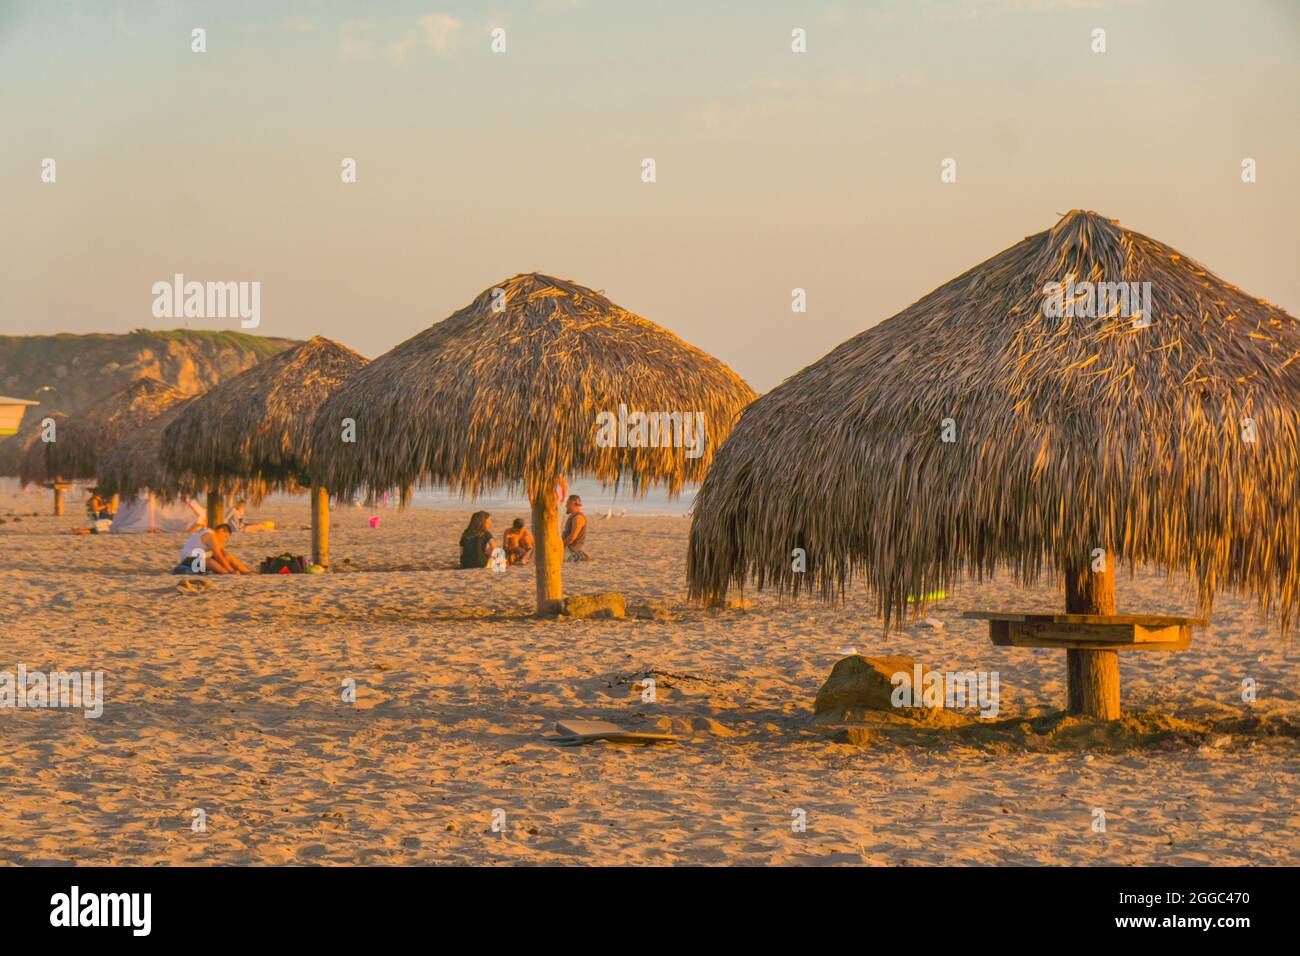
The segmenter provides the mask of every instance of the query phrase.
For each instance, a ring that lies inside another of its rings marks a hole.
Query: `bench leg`
[[[1067,711],[1101,720],[1114,720],[1120,718],[1120,689],[1118,655],[1116,651],[1069,649],[1067,655],[1068,688]]]

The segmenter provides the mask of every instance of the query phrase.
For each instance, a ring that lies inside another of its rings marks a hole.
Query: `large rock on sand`
[[[566,597],[562,601],[560,614],[574,618],[623,618],[627,615],[624,598],[620,594],[611,592],[593,595],[578,595]]]
[[[908,709],[895,707],[891,701],[896,686],[891,679],[898,672],[906,672],[911,680],[914,676],[917,663],[912,657],[900,656],[867,657],[862,655],[851,655],[838,662],[816,696],[814,711],[817,715],[838,713],[848,710],[872,710],[904,712]],[[937,681],[941,702],[943,690],[941,676],[936,673],[933,679]],[[920,664],[923,678],[930,670]],[[918,704],[921,687],[916,687]]]

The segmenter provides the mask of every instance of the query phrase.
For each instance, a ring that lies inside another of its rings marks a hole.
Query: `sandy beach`
[[[884,732],[861,744],[837,739],[811,724],[813,697],[846,645],[868,654],[907,654],[936,669],[990,668],[1001,673],[1001,719],[1040,716],[1061,708],[1065,670],[1059,652],[991,647],[984,624],[959,617],[968,608],[1057,608],[1060,599],[1050,585],[1025,593],[1006,579],[961,585],[931,613],[943,626],[881,637],[862,600],[839,607],[749,593],[749,607],[709,611],[686,605],[683,564],[689,520],[681,517],[592,517],[592,564],[564,566],[567,593],[615,592],[660,608],[666,620],[535,621],[533,570],[452,571],[456,540],[469,509],[386,509],[373,530],[362,507],[335,510],[332,574],[214,578],[202,593],[182,593],[168,573],[181,539],[176,535],[75,536],[85,519],[75,495],[64,518],[49,517],[49,494],[0,494],[0,670],[103,670],[105,702],[98,720],[71,710],[0,710],[0,861],[11,864],[491,864],[1300,864],[1300,816],[1295,807],[1300,650],[1279,640],[1244,599],[1221,595],[1212,623],[1183,654],[1130,654],[1122,660],[1124,706],[1230,730],[1138,747],[1027,746],[942,736],[919,742]],[[540,737],[567,716],[684,734],[677,745],[559,747]],[[306,500],[273,502],[251,512],[280,530],[233,539],[244,558],[308,549]],[[1179,590],[1158,576],[1120,576],[1119,606],[1153,612],[1190,612]],[[653,671],[656,702],[644,704],[632,684]],[[1249,675],[1259,684],[1259,702],[1242,704],[1239,683]],[[347,679],[356,681],[356,704],[341,700]],[[790,827],[796,810],[806,812],[806,833]],[[1106,832],[1093,830],[1095,808],[1105,810]],[[206,831],[193,831],[194,809],[203,809]]]

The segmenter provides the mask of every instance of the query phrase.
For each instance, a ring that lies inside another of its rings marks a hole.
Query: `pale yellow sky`
[[[1024,0],[821,3],[555,2],[47,2],[0,0],[0,256],[0,334],[183,326],[151,315],[152,284],[180,272],[197,281],[260,281],[263,335],[329,335],[372,357],[445,316],[503,277],[537,269],[594,287],[724,360],[762,391],[976,263],[1078,207],[1098,210],[1180,249],[1247,290],[1299,313],[1300,2],[1112,2]],[[358,160],[358,183],[341,183],[342,158]],[[792,288],[807,289],[808,313],[790,312]],[[940,162],[957,159],[957,183],[940,182]],[[1241,161],[1256,159],[1258,182],[1241,183]],[[193,28],[206,29],[207,53],[190,52]],[[792,29],[807,30],[807,53],[791,52]],[[656,159],[657,182],[641,182],[643,158]],[[43,159],[56,159],[57,182],[41,182]],[[202,319],[192,327],[238,328],[238,320]],[[492,28],[505,28],[506,53],[492,52]],[[1093,29],[1106,30],[1106,53],[1091,52]]]

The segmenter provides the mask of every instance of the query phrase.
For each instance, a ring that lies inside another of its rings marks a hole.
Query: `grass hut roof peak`
[[[192,402],[163,430],[162,452],[165,469],[177,478],[185,476],[216,488],[231,480],[260,481],[276,487],[289,487],[302,481],[309,457],[309,430],[315,414],[330,392],[367,364],[365,358],[337,342],[318,336],[277,354],[219,384]]]
[[[382,355],[329,398],[318,417],[314,435],[319,480],[338,495],[424,484],[440,484],[471,495],[498,486],[522,487],[530,494],[553,486],[557,476],[585,474],[624,484],[635,494],[658,482],[674,493],[705,474],[716,448],[754,392],[727,366],[652,322],[614,304],[602,294],[568,280],[526,272],[485,289],[465,307]],[[620,405],[638,411],[703,415],[707,435],[698,457],[688,457],[682,447],[605,447],[597,439],[598,414],[616,414]],[[340,442],[340,422],[349,418],[356,422],[356,442]]]
[[[896,315],[858,334],[748,407],[695,499],[688,563],[691,594],[710,601],[747,582],[839,598],[854,578],[864,581],[885,621],[902,621],[910,598],[946,588],[959,577],[1009,567],[1025,585],[1047,570],[1085,561],[1099,547],[1117,564],[1150,564],[1192,577],[1205,610],[1218,587],[1249,592],[1285,632],[1296,616],[1300,584],[1300,322],[1284,311],[1227,283],[1182,253],[1093,212],[1075,211],[941,286]],[[807,572],[792,569],[793,548],[806,550]]]
[[[61,478],[76,480],[92,479],[97,475],[100,458],[120,439],[142,424],[183,399],[185,392],[151,375],[144,375],[133,380],[112,394],[69,416],[66,423],[58,428],[55,442],[50,443],[48,454],[48,467]]]

